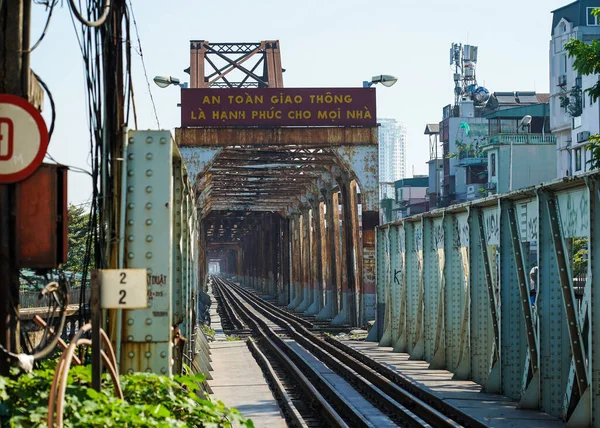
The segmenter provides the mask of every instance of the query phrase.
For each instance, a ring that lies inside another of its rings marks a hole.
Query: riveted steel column
[[[173,144],[169,131],[129,131],[127,185],[126,268],[146,268],[148,272],[148,309],[124,310],[123,317],[123,342],[114,346],[122,346],[120,368],[122,373],[141,371],[170,375],[172,354],[171,330],[172,312],[172,225],[173,195],[172,168]]]
[[[376,278],[375,273],[376,269],[375,262],[375,228],[379,223],[379,211],[364,210],[366,204],[362,203],[362,256],[360,265],[362,269],[362,285],[360,293],[359,320],[359,326],[365,323],[376,319]]]
[[[323,262],[322,239],[324,223],[322,204],[318,199],[314,199],[312,205],[313,232],[311,237],[312,263],[312,291],[313,295],[311,304],[305,313],[308,315],[316,315],[323,309]]]
[[[588,186],[590,194],[589,219],[590,228],[589,233],[588,252],[589,256],[588,261],[588,281],[590,282],[591,294],[591,322],[592,328],[590,329],[591,343],[590,352],[592,356],[591,361],[592,388],[596,385],[600,385],[600,348],[600,236],[600,182],[597,176],[588,178]],[[592,395],[592,416],[595,421],[600,420],[600,395],[596,389]]]
[[[376,270],[377,288],[377,318],[379,321],[376,325],[377,333],[376,340],[379,341],[380,346],[390,346],[392,338],[392,313],[393,309],[392,305],[391,262],[390,234],[391,230],[391,226],[389,224],[376,230],[376,238],[377,252],[378,256],[376,262],[377,272]]]
[[[525,330],[525,335],[527,344],[528,360],[530,363],[531,376],[537,379],[539,366],[539,361],[537,345],[537,337],[533,322],[532,310],[529,295],[528,279],[527,279],[524,259],[518,232],[517,219],[514,206],[511,202],[506,202],[509,230],[512,241],[512,246],[516,271],[516,279]],[[522,401],[522,407],[535,408],[539,405],[539,393],[533,394],[532,390],[532,396],[538,396],[529,402]],[[537,389],[537,380],[531,386]]]
[[[337,192],[335,193],[327,189],[323,189],[324,205],[325,214],[324,219],[325,226],[322,237],[323,265],[325,288],[325,306],[317,316],[317,319],[332,319],[337,313],[337,289],[339,250],[338,236],[335,229],[339,230]]]
[[[291,286],[290,257],[291,245],[290,234],[291,222],[289,218],[282,218],[280,220],[280,233],[281,237],[280,246],[280,264],[281,268],[279,280],[278,300],[280,305],[286,305],[290,303],[291,299]]]
[[[493,276],[492,263],[495,263],[495,252],[491,254],[488,247],[493,248],[499,244],[499,212],[498,208],[493,208],[487,217],[490,233],[486,234],[486,227],[484,221],[484,214],[480,208],[471,211],[470,225],[471,237],[471,252],[472,306],[472,329],[473,337],[472,370],[473,380],[483,385],[486,392],[495,393],[501,393],[500,376],[500,330],[496,291],[497,284]]]
[[[522,378],[523,368],[528,360],[527,335],[524,320],[522,301],[520,294],[519,281],[517,275],[517,268],[513,245],[513,241],[510,231],[510,218],[508,213],[509,201],[502,201],[500,219],[500,252],[501,268],[500,277],[501,321],[500,329],[501,333],[500,341],[501,345],[500,353],[502,357],[502,393],[516,401],[522,397],[523,385]],[[531,391],[535,392],[536,388],[533,384]]]
[[[173,281],[172,285],[173,293],[172,292],[173,316],[172,325],[174,326],[183,322],[184,311],[183,310],[183,302],[182,289],[183,283],[182,260],[182,242],[184,238],[182,219],[183,202],[182,204],[183,192],[182,165],[180,158],[173,161],[173,205],[172,222],[173,226],[172,241],[173,252],[172,257],[173,274],[172,275]]]
[[[543,191],[538,191],[539,211],[539,263],[538,278],[539,288],[535,304],[538,317],[539,333],[539,385],[537,389],[539,396],[537,401],[531,405],[538,404],[541,410],[556,416],[561,416],[563,412],[563,401],[566,395],[565,389],[570,380],[570,371],[571,355],[569,341],[568,325],[563,303],[559,265],[554,248],[554,238],[548,206],[548,199],[555,196]]]
[[[341,300],[341,308],[340,312],[333,321],[332,324],[337,325],[345,324],[356,325],[356,294],[357,284],[356,259],[359,258],[357,237],[358,233],[356,189],[356,183],[352,186],[347,176],[340,183],[342,198],[343,211],[342,234],[342,268],[346,275],[342,277],[343,286]]]
[[[302,218],[300,213],[293,213],[291,221],[291,278],[292,283],[289,308],[294,310],[302,301],[302,259],[301,252],[302,228],[301,224]]]
[[[281,239],[279,225],[279,217],[275,215],[271,215],[271,258],[270,256],[271,263],[271,268],[269,273],[270,287],[270,291],[269,293],[273,298],[278,299],[278,281],[280,272],[279,261],[280,243]]]
[[[351,180],[349,187],[350,202],[352,208],[350,211],[351,220],[352,246],[354,256],[355,270],[355,278],[354,287],[352,290],[351,304],[349,308],[351,311],[351,321],[353,326],[361,326],[362,316],[359,321],[359,315],[362,315],[363,299],[363,249],[361,245],[360,230],[360,224],[358,206],[358,185],[356,180]]]
[[[548,211],[549,221],[557,264],[563,307],[566,317],[569,342],[572,357],[569,377],[574,379],[567,384],[567,399],[563,406],[563,417],[570,417],[570,421],[576,418],[578,426],[588,426],[591,422],[591,409],[588,402],[589,394],[588,356],[585,347],[585,343],[582,336],[583,323],[587,314],[585,309],[586,303],[582,301],[581,310],[574,294],[572,269],[565,239],[587,234],[589,220],[588,206],[589,208],[587,188],[576,195],[574,191],[570,194],[559,196],[561,205],[561,216],[557,206],[557,199],[551,195],[547,198],[546,205]],[[578,220],[568,218],[573,210],[578,214]],[[579,204],[574,203],[579,195]],[[570,414],[573,408],[575,413]],[[562,231],[560,222],[562,219]]]
[[[301,242],[302,250],[301,248],[302,266],[302,301],[296,309],[299,312],[304,312],[310,304],[310,299],[312,296],[310,292],[310,283],[311,279],[310,270],[310,257],[311,253],[310,248],[310,231],[311,227],[310,220],[310,207],[308,205],[302,209],[302,238]]]

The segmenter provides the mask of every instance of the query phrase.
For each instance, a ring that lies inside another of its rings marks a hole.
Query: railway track
[[[294,426],[381,426],[386,424],[377,422],[377,417],[366,417],[358,409],[345,405],[348,400],[337,391],[332,391],[331,385],[316,372],[305,356],[298,355],[298,347],[302,347],[341,377],[393,423],[400,426],[467,427],[485,427],[482,423],[433,395],[411,383],[406,378],[331,337],[320,337],[312,332],[313,325],[309,321],[285,311],[232,282],[213,276],[214,283],[224,298],[222,303],[231,305],[230,311],[238,314],[255,333],[266,359],[270,362],[274,377],[278,377],[286,395],[277,393],[287,415],[297,415],[296,420],[290,420]],[[303,394],[296,396],[298,380],[285,377],[296,370],[313,385],[313,389],[307,385],[301,387]],[[304,408],[307,402],[311,403],[307,408],[316,410],[312,414]],[[271,379],[272,388],[278,380]],[[311,396],[315,389],[319,397]]]

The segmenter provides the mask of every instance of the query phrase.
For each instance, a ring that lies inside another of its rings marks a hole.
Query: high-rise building
[[[381,198],[394,198],[394,183],[395,181],[406,177],[406,153],[407,131],[406,126],[394,119],[388,118],[377,119],[380,124],[378,135],[379,135],[379,180],[381,184]]]
[[[559,178],[589,172],[590,166],[587,161],[591,160],[591,153],[589,149],[589,137],[600,131],[599,123],[600,103],[593,100],[585,91],[597,84],[600,79],[600,73],[587,76],[579,76],[573,67],[574,58],[569,56],[564,46],[570,39],[577,39],[587,43],[600,39],[600,18],[593,15],[592,11],[600,6],[600,0],[578,0],[553,11],[553,20],[550,45],[550,127],[552,134],[556,136],[557,152],[557,172]]]

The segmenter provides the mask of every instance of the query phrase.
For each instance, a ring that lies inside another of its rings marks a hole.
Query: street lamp
[[[187,88],[188,86],[187,82],[182,83],[181,84],[179,79],[175,77],[169,76],[157,76],[153,79],[155,83],[155,84],[161,88],[165,88],[171,85],[175,85],[180,87],[181,88]]]
[[[363,81],[363,87],[368,88],[375,84],[380,83],[384,86],[389,87],[393,86],[397,81],[398,80],[395,76],[387,75],[380,75],[376,76],[373,76],[371,80],[372,81]]]
[[[513,149],[514,137],[512,137],[510,141],[510,153],[509,176],[509,191],[513,191]],[[525,115],[521,120],[517,133],[519,129],[523,129],[528,126],[529,126],[532,120],[532,115]]]

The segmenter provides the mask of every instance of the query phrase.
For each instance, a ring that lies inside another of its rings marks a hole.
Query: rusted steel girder
[[[326,127],[302,128],[297,128],[175,128],[175,137],[179,147],[219,147],[240,146],[246,148],[265,146],[284,146],[295,145],[305,148],[310,148],[355,145],[378,145],[377,127],[358,127],[354,128],[334,127]]]

